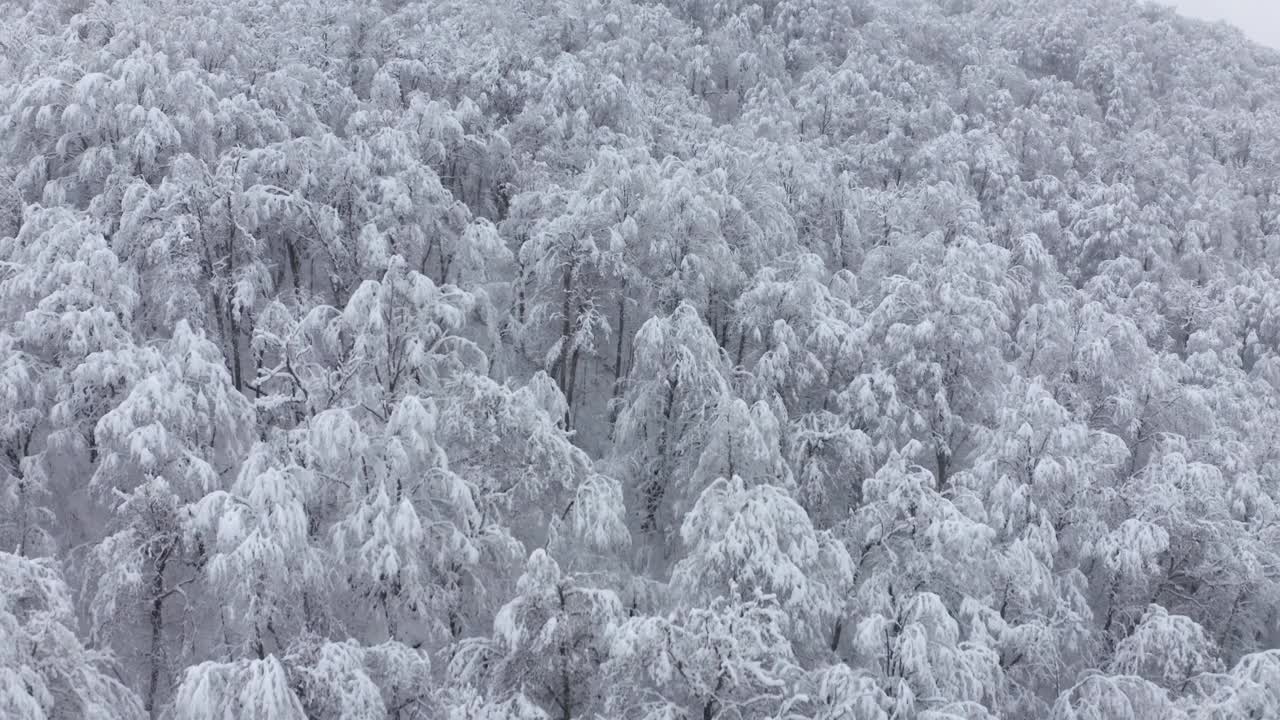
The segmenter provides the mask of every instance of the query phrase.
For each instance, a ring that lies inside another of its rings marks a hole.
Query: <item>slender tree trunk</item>
[[[1107,594],[1108,606],[1103,632],[1108,649],[1114,649],[1117,639],[1113,636],[1112,629],[1116,619],[1117,599],[1119,595],[1120,583],[1120,578],[1117,574],[1112,580],[1109,586]]]
[[[21,464],[22,457],[28,455],[32,433],[27,433],[21,451],[10,449],[6,452],[12,466],[12,475],[17,481],[18,509],[18,523],[19,539],[17,549],[17,554],[24,557],[28,555],[28,542],[30,515],[28,509],[29,497],[27,480]]]
[[[157,718],[160,710],[157,703],[160,687],[163,659],[163,606],[166,594],[164,579],[164,572],[168,562],[169,550],[165,549],[154,561],[151,583],[150,616],[150,637],[148,658],[149,673],[145,708],[152,718]]]
[[[567,385],[568,363],[570,352],[574,320],[573,315],[573,306],[571,293],[572,287],[572,279],[571,270],[566,266],[562,279],[562,307],[561,340],[560,355],[557,366],[559,383],[562,391],[567,393]]]
[[[714,720],[719,711],[719,703],[714,694],[719,692],[723,688],[726,677],[723,671],[722,671],[713,690],[713,695],[707,699],[704,705],[702,715],[702,720]]]
[[[209,243],[202,230],[203,264],[203,271],[209,287],[209,294],[212,307],[214,321],[221,346],[225,347],[227,342],[227,331],[225,325],[227,318],[217,286],[217,280],[215,276],[214,263]],[[202,229],[204,221],[203,214],[198,217]]]
[[[235,303],[232,301],[227,303],[226,309],[229,328],[229,338],[231,354],[231,364],[234,386],[238,392],[243,392],[243,382],[240,353],[239,325],[235,317]],[[226,199],[228,228],[227,253],[228,278],[234,287],[236,247],[235,249],[236,231],[231,197],[229,193]]]
[[[566,399],[565,426],[569,428],[573,390],[571,386],[573,380],[570,366],[576,357],[576,353],[572,348],[573,333],[576,322],[576,306],[573,302],[573,280],[575,268],[573,262],[565,265],[562,275],[562,313],[560,354],[557,363],[557,378],[560,388]]]
[[[946,449],[938,448],[935,454],[938,472],[938,486],[940,489],[944,487],[948,480],[949,474],[950,454]]]
[[[580,361],[580,348],[575,348],[571,355],[569,366],[568,382],[565,396],[566,398],[566,427],[571,427],[572,425],[570,417],[573,411],[576,382],[577,373]]]
[[[564,649],[562,647],[560,651],[562,664],[561,671],[561,694],[562,698],[561,707],[562,711],[561,720],[572,720],[572,711],[573,707],[572,694],[572,688],[568,671],[565,665],[566,662]]]
[[[516,274],[516,283],[518,287],[516,309],[517,322],[521,325],[525,324],[526,316],[526,293],[527,279],[525,267],[521,261]]]
[[[449,263],[444,250],[443,243],[441,243],[438,257],[439,277],[438,284],[446,284],[449,267]]]
[[[663,413],[663,425],[659,432],[655,458],[651,475],[645,487],[645,518],[641,528],[645,531],[652,532],[657,531],[656,520],[659,507],[665,493],[666,481],[665,474],[667,449],[670,431],[670,421],[674,407],[678,378],[673,378],[668,386],[668,391]]]
[[[230,341],[231,345],[231,358],[233,381],[235,387],[238,392],[243,392],[243,378],[241,365],[240,346],[240,331],[239,324],[232,318],[230,323],[231,331]]]
[[[300,289],[300,284],[301,266],[299,254],[294,239],[286,240],[286,248],[291,278],[291,283],[296,294]]]
[[[560,720],[572,720],[573,709],[574,705],[573,698],[573,690],[568,663],[568,651],[563,641],[558,647],[560,683],[560,697],[559,704],[562,712]],[[556,588],[559,610],[567,613],[567,605],[563,585]]]
[[[621,396],[623,384],[622,380],[623,374],[623,359],[625,331],[625,290],[626,286],[624,282],[622,293],[619,297],[618,306],[614,371],[614,378],[612,394],[612,399],[616,401]],[[610,412],[610,426],[614,425],[617,420],[617,409],[616,402]]]

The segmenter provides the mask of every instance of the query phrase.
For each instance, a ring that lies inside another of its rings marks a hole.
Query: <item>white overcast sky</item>
[[[1225,20],[1243,29],[1245,33],[1257,41],[1264,43],[1276,48],[1280,48],[1280,0],[1159,0],[1167,4],[1171,4],[1182,14],[1209,20]]]

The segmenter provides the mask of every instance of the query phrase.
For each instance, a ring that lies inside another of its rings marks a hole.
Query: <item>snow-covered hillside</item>
[[[1158,6],[1115,0],[0,0],[0,717],[18,720],[803,720],[1234,720],[1280,718],[1280,54]]]

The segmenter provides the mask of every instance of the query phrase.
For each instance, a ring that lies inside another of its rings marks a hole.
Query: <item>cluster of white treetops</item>
[[[1280,712],[1280,53],[1155,5],[1106,0],[6,0],[0,3],[0,717],[16,720],[1267,720]]]

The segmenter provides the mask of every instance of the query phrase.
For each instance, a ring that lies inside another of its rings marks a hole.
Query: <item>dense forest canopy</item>
[[[446,719],[451,720],[1239,720],[1280,718],[1280,54],[1155,4],[1102,0],[0,0],[0,716],[22,720]]]

